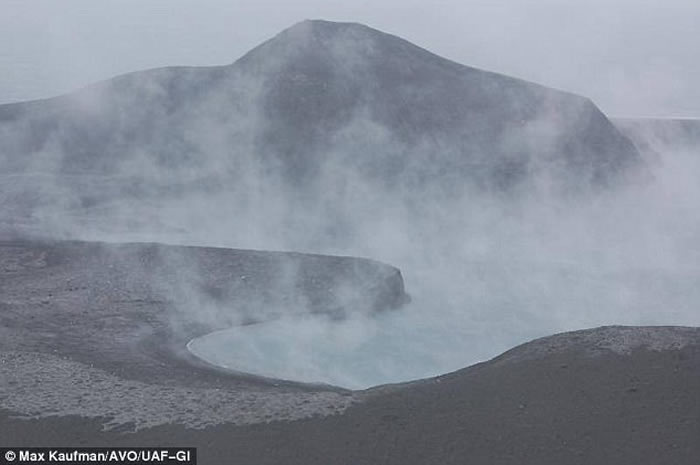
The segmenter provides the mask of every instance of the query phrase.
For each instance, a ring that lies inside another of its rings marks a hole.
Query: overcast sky
[[[687,0],[357,0],[0,0],[0,103],[45,97],[73,90],[91,82],[125,72],[169,65],[205,65],[230,63],[257,44],[298,21],[309,18],[359,22],[401,36],[433,52],[462,63],[535,81],[543,84],[589,96],[610,115],[700,116],[700,0]]]

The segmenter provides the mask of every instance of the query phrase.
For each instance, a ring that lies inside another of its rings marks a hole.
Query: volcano
[[[218,191],[254,178],[257,186],[281,183],[302,199],[323,197],[331,187],[353,190],[341,181],[350,177],[388,194],[433,191],[456,196],[467,187],[502,192],[543,182],[568,191],[610,185],[642,163],[634,145],[620,133],[589,99],[509,77],[465,66],[440,57],[402,39],[359,24],[313,20],[300,22],[255,48],[231,65],[210,67],[172,67],[131,73],[55,98],[0,106],[0,159],[6,176],[24,176],[20,183],[5,182],[0,195],[16,217],[19,211],[30,214],[41,206],[64,209],[102,207],[120,198],[174,198],[192,192]],[[45,187],[47,175],[60,193]]]

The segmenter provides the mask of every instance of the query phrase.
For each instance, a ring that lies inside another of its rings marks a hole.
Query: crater
[[[596,327],[614,324],[638,326],[655,326],[670,320],[679,325],[697,326],[697,315],[683,309],[698,299],[697,272],[631,271],[602,271],[581,266],[555,264],[518,266],[511,262],[506,266],[495,264],[465,267],[462,274],[454,277],[453,286],[438,286],[412,276],[417,288],[410,303],[389,311],[372,312],[347,310],[341,320],[334,314],[315,313],[302,316],[287,316],[271,321],[216,331],[191,340],[187,346],[190,352],[207,363],[230,370],[280,380],[331,385],[354,390],[433,377],[454,371],[492,358],[520,344],[551,334],[575,330],[581,327]],[[633,341],[621,331],[616,338],[597,343],[601,348],[616,351],[632,350],[643,342],[650,347],[666,347],[683,341],[655,342],[641,333]],[[663,302],[669,304],[664,313],[658,310]],[[447,287],[450,292],[439,292]]]

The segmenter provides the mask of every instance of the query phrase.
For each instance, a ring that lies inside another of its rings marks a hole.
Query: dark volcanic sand
[[[211,328],[218,319],[216,302],[235,302],[238,294],[249,300],[277,279],[280,260],[291,258],[295,266],[311,260],[302,283],[290,287],[288,301],[302,295],[319,306],[337,300],[325,294],[329,286],[311,284],[345,275],[344,281],[367,287],[366,276],[372,276],[374,292],[380,302],[398,304],[405,298],[397,270],[374,263],[339,258],[145,245],[113,246],[75,243],[53,244],[3,243],[0,247],[0,446],[159,445],[197,446],[201,464],[372,464],[529,463],[536,464],[603,463],[626,464],[697,464],[700,457],[700,329],[670,327],[648,328],[607,327],[548,337],[519,347],[491,361],[430,380],[354,393],[320,386],[303,386],[228,374],[196,362],[176,350],[188,336]],[[193,299],[179,278],[165,273],[178,258],[200,270],[186,276],[198,286],[211,310],[195,317],[179,307]],[[222,286],[244,271],[249,282],[227,295]],[[260,297],[274,307],[276,297]]]

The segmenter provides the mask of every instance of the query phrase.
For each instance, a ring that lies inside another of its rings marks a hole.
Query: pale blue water
[[[188,345],[191,352],[208,362],[235,370],[268,377],[314,383],[324,383],[355,389],[434,376],[474,363],[488,354],[474,345],[464,354],[465,345],[484,339],[465,328],[455,327],[449,328],[437,321],[419,326],[411,312],[393,311],[371,317],[360,317],[340,322],[321,317],[298,317],[218,331],[194,340]]]
[[[289,318],[215,332],[193,340],[188,346],[192,353],[213,364],[266,377],[314,383],[324,383],[356,389],[429,377],[456,370],[493,357],[517,345],[538,337],[558,332],[612,324],[643,325],[700,325],[700,313],[696,310],[700,299],[700,271],[655,271],[631,270],[608,272],[586,270],[577,266],[504,266],[472,264],[462,275],[453,274],[451,282],[442,284],[441,292],[421,292],[404,308],[371,316],[359,316],[340,322],[317,316]]]

